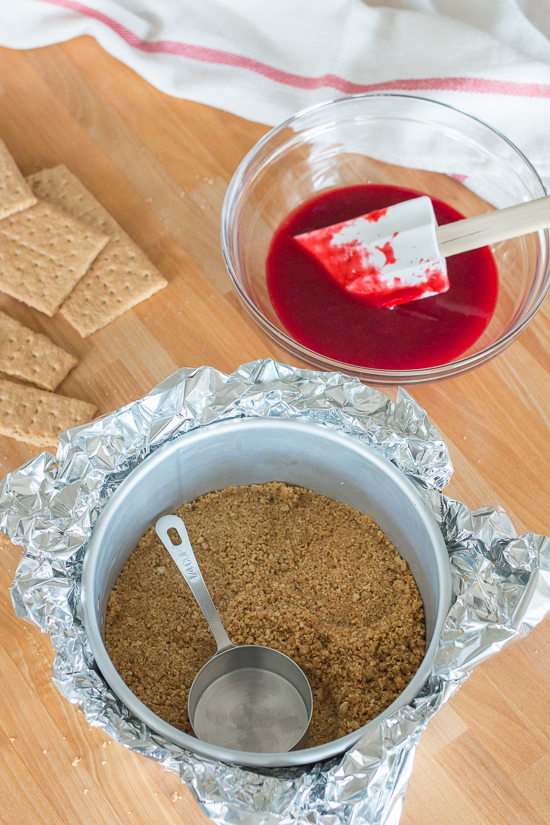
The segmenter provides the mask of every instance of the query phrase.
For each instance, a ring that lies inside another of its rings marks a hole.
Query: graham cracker
[[[6,380],[0,379],[0,435],[8,436],[27,443],[43,447],[57,444],[59,434],[65,430],[86,423],[94,416],[97,408],[93,405],[86,402],[29,387]]]
[[[36,204],[36,199],[12,157],[4,142],[0,138],[0,220]]]
[[[76,358],[55,344],[45,335],[34,332],[4,313],[0,311],[0,370],[7,374],[32,383],[43,389],[54,391],[78,362]]]
[[[0,221],[0,290],[36,309],[52,316],[108,242],[108,237],[96,229],[87,226],[48,203],[39,202],[34,206]]]
[[[67,212],[89,226],[99,229],[110,237],[110,242],[97,258],[60,309],[60,314],[84,337],[89,336],[167,285],[167,281],[114,219],[76,177],[63,164],[32,175],[27,179],[33,192],[40,198]]]

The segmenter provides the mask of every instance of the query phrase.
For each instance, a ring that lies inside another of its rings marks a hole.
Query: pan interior
[[[84,620],[98,666],[114,691],[142,720],[177,744],[190,748],[197,741],[163,721],[138,700],[116,673],[103,644],[106,610],[111,591],[126,561],[142,536],[161,515],[172,513],[183,504],[209,492],[231,486],[280,481],[306,488],[370,514],[408,563],[423,599],[426,619],[427,654],[418,672],[400,696],[383,715],[412,700],[421,688],[430,672],[436,640],[450,601],[450,575],[445,547],[438,529],[410,482],[388,461],[355,439],[318,424],[280,419],[245,419],[209,425],[165,445],[144,461],[127,477],[105,506],[91,540],[83,571],[83,600]],[[276,765],[303,764],[341,752],[365,733],[366,726],[334,743],[296,752],[281,760],[254,761],[229,750],[215,757],[250,765]]]

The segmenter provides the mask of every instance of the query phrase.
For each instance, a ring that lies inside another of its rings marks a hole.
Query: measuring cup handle
[[[234,647],[227,634],[210,595],[195,557],[183,520],[173,514],[159,518],[154,529],[185,579],[195,598],[206,620],[215,639],[218,653],[229,648]],[[174,545],[169,536],[167,531],[172,528],[176,530],[181,540],[180,545]]]

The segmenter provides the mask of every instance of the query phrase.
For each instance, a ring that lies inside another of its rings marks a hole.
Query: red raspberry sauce
[[[296,235],[348,220],[421,195],[416,191],[388,185],[366,184],[335,189],[313,197],[289,214],[273,235],[266,263],[268,289],[273,306],[286,329],[296,341],[314,351],[336,360],[358,366],[392,370],[416,369],[440,365],[456,358],[470,347],[485,330],[494,311],[498,292],[498,273],[493,257],[488,247],[447,258],[450,289],[445,293],[399,305],[392,309],[368,307],[360,298],[345,291],[294,239]],[[432,198],[435,214],[439,225],[462,219],[463,215],[442,201]]]

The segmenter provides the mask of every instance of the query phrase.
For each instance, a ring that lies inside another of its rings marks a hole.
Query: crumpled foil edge
[[[474,666],[528,633],[550,610],[550,539],[529,532],[519,537],[501,507],[487,507],[474,512],[441,492],[450,480],[452,468],[447,447],[421,407],[404,390],[399,390],[395,404],[382,394],[345,375],[294,368],[268,359],[245,364],[228,376],[209,367],[180,370],[153,389],[149,395],[87,425],[62,433],[56,457],[44,452],[7,477],[0,483],[0,529],[15,543],[25,547],[11,591],[15,612],[49,633],[56,653],[52,679],[64,697],[84,710],[88,722],[127,747],[152,758],[177,774],[192,790],[206,814],[221,825],[285,825],[292,822],[307,825],[396,825],[399,820],[419,738],[428,721],[462,684]],[[454,600],[443,629],[431,677],[415,700],[382,723],[340,758],[306,767],[258,772],[205,759],[177,747],[146,727],[117,699],[96,668],[81,619],[79,593],[82,562],[90,536],[104,503],[133,468],[158,447],[194,429],[225,419],[245,416],[273,416],[311,421],[337,429],[368,444],[394,463],[415,485],[439,525],[448,548],[453,576]]]

